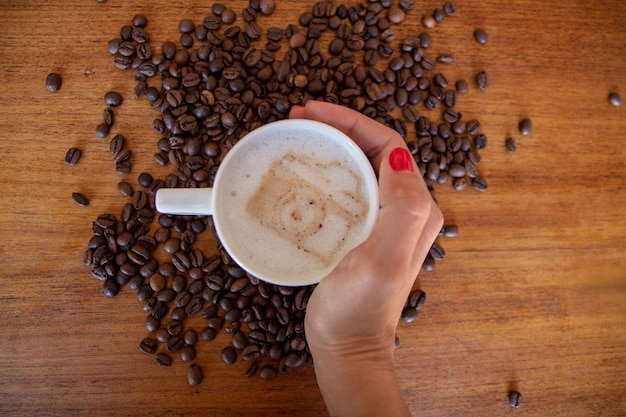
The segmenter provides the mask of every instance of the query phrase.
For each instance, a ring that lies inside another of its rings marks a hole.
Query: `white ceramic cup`
[[[356,143],[336,128],[319,122],[300,119],[289,119],[275,122],[259,127],[240,140],[226,155],[220,165],[212,188],[194,188],[158,189],[155,199],[157,211],[168,214],[187,215],[212,215],[215,228],[222,245],[237,264],[254,276],[270,283],[289,286],[302,286],[316,283],[329,274],[346,254],[369,237],[376,222],[379,206],[377,179],[368,159]]]

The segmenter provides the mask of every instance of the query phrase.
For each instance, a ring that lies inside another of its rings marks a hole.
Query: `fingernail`
[[[391,166],[394,171],[407,171],[414,172],[412,157],[407,149],[402,147],[395,148],[390,154],[389,161]]]

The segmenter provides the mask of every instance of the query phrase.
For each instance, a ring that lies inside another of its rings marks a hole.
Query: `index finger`
[[[309,100],[304,107],[293,107],[290,113],[290,118],[300,118],[316,120],[332,126],[342,131],[356,142],[370,159],[377,173],[382,159],[397,147],[406,147],[404,140],[395,131],[360,113],[347,107],[325,102]]]

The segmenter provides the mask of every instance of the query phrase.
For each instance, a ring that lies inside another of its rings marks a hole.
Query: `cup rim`
[[[247,144],[263,136],[268,131],[279,129],[289,125],[293,128],[302,128],[308,131],[312,130],[317,131],[321,129],[326,130],[328,137],[337,138],[336,142],[348,149],[352,158],[358,162],[360,172],[365,178],[365,185],[370,201],[368,213],[364,226],[363,239],[355,247],[364,242],[371,234],[376,223],[379,207],[379,198],[378,181],[370,161],[361,148],[347,134],[332,126],[318,121],[306,119],[286,119],[272,122],[259,127],[248,133],[235,144],[225,156],[221,162],[213,184],[213,221],[219,240],[233,260],[242,268],[257,278],[272,284],[286,286],[304,286],[317,284],[336,267],[338,262],[324,269],[320,269],[306,277],[302,275],[295,279],[267,276],[257,268],[248,264],[237,252],[223,236],[228,235],[224,230],[220,217],[217,200],[230,164],[237,159],[239,153],[246,148]]]

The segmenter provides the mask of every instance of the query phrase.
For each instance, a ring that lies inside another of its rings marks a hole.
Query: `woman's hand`
[[[396,383],[393,368],[393,349],[396,329],[404,304],[422,264],[443,223],[442,214],[434,202],[404,141],[395,131],[351,109],[323,102],[309,101],[306,106],[293,108],[289,117],[312,119],[334,126],[348,135],[360,146],[369,158],[379,178],[380,209],[377,224],[368,240],[348,253],[331,274],[320,282],[309,300],[305,322],[306,335],[313,357],[319,385],[331,415],[347,416],[354,415],[409,415]]]

